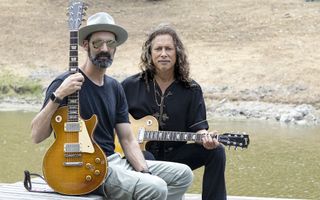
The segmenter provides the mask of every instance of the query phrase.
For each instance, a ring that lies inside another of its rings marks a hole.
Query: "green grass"
[[[40,82],[40,80],[34,80],[30,78],[26,77],[20,76],[15,75],[7,71],[4,71],[0,73],[0,98],[7,97],[14,97],[18,98],[31,97],[37,97],[41,96],[42,92],[42,86]]]

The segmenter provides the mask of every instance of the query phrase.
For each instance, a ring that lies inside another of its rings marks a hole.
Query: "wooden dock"
[[[12,183],[11,184],[7,183],[0,183],[0,200],[8,200],[6,199],[15,200],[36,200],[40,199],[53,200],[62,200],[60,199],[67,200],[103,200],[103,196],[94,195],[90,194],[90,195],[75,196],[71,196],[63,195],[55,193],[50,193],[53,190],[40,178],[33,178],[32,181],[32,185],[34,190],[48,191],[49,193],[29,192],[24,187],[22,182]],[[298,200],[296,199],[273,198],[251,197],[229,196],[228,196],[227,200]],[[201,194],[186,194],[183,200],[201,200]]]

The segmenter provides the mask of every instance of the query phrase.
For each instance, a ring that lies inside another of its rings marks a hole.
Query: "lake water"
[[[245,196],[279,197],[286,198],[320,199],[320,152],[319,148],[320,140],[320,126],[294,126],[282,125],[277,122],[259,121],[255,121],[247,120],[239,121],[223,119],[218,119],[210,122],[210,127],[221,132],[239,131],[248,133],[250,136],[250,144],[248,149],[240,149],[226,148],[227,158],[226,178],[228,195]],[[0,182],[14,182],[23,180],[23,172],[26,168],[32,172],[41,173],[42,158],[46,150],[53,141],[53,137],[40,144],[32,144],[30,136],[30,122],[36,113],[28,112],[11,111],[9,112],[0,112],[0,164],[1,168],[0,173]],[[200,193],[203,168],[195,170],[195,180],[188,192],[193,193]]]

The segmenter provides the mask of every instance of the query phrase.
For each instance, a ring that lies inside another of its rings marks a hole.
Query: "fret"
[[[78,58],[77,55],[78,57],[78,52],[76,51],[71,51],[70,50],[69,55],[73,57]]]
[[[70,38],[70,44],[77,44],[78,42],[78,38]]]
[[[78,115],[78,110],[69,110],[69,114],[72,115]]]
[[[76,115],[71,115],[69,112],[68,117],[69,121],[75,121],[73,122],[78,121],[78,116]]]
[[[175,135],[175,141],[180,141],[180,135],[182,135],[178,132],[176,132]]]
[[[153,139],[153,135],[154,135],[152,131],[150,134],[150,139],[152,140]]]
[[[202,137],[203,137],[203,134],[197,134],[197,141],[201,141]]]
[[[69,110],[78,110],[78,105],[69,105],[68,109],[69,107]]]
[[[191,135],[192,141],[196,141],[196,134],[193,134]]]
[[[77,51],[78,50],[78,46],[76,45],[70,45],[69,51]]]
[[[163,135],[162,132],[159,132],[158,137],[159,140],[162,140]]]
[[[70,38],[78,37],[78,31],[76,30],[74,31],[70,31]]]
[[[69,104],[72,104],[77,105],[78,103],[78,99],[71,99],[69,96]]]
[[[70,57],[69,60],[71,63],[75,63],[78,62],[78,57]],[[71,52],[70,51],[70,53],[71,53]]]
[[[75,63],[70,63],[69,66],[71,69],[78,69],[78,63],[77,62]]]

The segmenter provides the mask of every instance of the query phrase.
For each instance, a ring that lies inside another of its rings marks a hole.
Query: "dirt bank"
[[[150,1],[144,0],[116,0],[104,1],[88,0],[89,6],[87,13],[90,15],[98,11],[106,11],[112,14],[117,22],[127,29],[129,33],[129,40],[117,50],[116,59],[108,73],[120,80],[138,71],[137,65],[142,43],[148,30],[161,22],[170,22],[176,27],[187,47],[192,68],[191,76],[202,85],[206,97],[213,102],[218,102],[225,99],[232,105],[243,106],[252,102],[259,103],[263,106],[274,104],[279,109],[290,105],[294,108],[301,105],[307,105],[309,111],[320,109],[320,86],[319,82],[320,72],[319,66],[320,58],[320,49],[317,41],[320,41],[320,2],[306,2],[302,0],[271,1],[243,0],[215,1],[209,0],[187,0],[183,1],[175,0]],[[68,68],[68,50],[69,34],[67,24],[66,10],[67,4],[65,0],[24,0],[14,1],[0,0],[1,11],[0,32],[2,40],[0,51],[0,63],[1,71],[7,70],[34,80],[41,79],[43,86],[47,85],[55,76]],[[84,52],[80,51],[80,57],[83,58]],[[237,113],[245,113],[243,109]],[[209,105],[207,110],[212,110]]]

